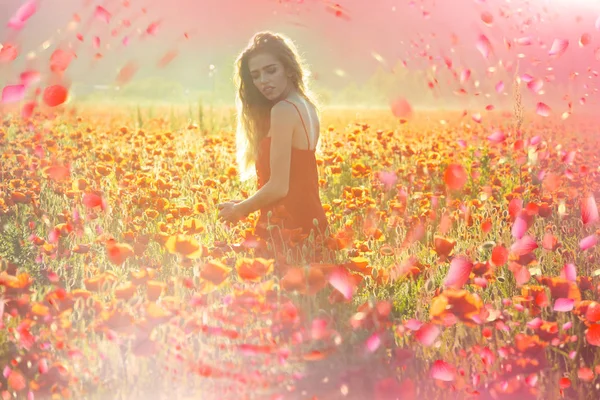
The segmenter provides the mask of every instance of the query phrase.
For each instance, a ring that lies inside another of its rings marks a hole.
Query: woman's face
[[[253,83],[264,96],[269,100],[276,101],[289,91],[289,86],[291,82],[284,69],[283,65],[272,55],[268,53],[261,53],[253,56],[249,59],[248,64]]]

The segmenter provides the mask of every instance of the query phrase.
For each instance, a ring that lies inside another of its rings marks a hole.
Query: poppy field
[[[253,214],[233,226],[217,220],[216,203],[253,193],[252,183],[240,185],[234,165],[235,145],[225,109],[212,127],[201,126],[182,111],[71,108],[34,112],[27,120],[6,114],[1,124],[0,235],[1,273],[0,393],[3,398],[176,399],[538,399],[598,399],[600,379],[600,318],[598,246],[598,136],[579,133],[591,122],[582,120],[569,126],[533,115],[516,124],[512,113],[490,113],[485,123],[475,123],[459,112],[415,113],[408,122],[378,110],[324,110],[322,119],[321,149],[318,154],[322,200],[330,224],[326,262],[310,262],[313,242],[289,234],[287,244],[304,248],[284,262],[254,256]]]

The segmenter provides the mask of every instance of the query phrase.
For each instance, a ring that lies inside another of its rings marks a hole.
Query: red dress
[[[264,249],[262,255],[279,259],[288,255],[291,251],[293,259],[299,260],[302,254],[302,247],[305,243],[309,248],[308,261],[321,261],[323,256],[322,251],[322,240],[327,236],[326,231],[329,225],[319,195],[318,170],[314,149],[301,149],[292,147],[288,195],[267,206],[260,209],[260,214],[255,229],[255,234],[272,246],[270,250]],[[258,184],[258,190],[267,183],[270,177],[270,150],[271,138],[268,136],[260,140],[258,158],[255,164]],[[300,116],[310,148],[310,139],[300,112],[295,104],[287,100],[282,100],[294,105]],[[308,239],[312,229],[315,241],[311,244]],[[278,225],[268,231],[267,225]],[[315,218],[318,222],[318,229],[314,224]],[[269,219],[269,212],[273,213]]]

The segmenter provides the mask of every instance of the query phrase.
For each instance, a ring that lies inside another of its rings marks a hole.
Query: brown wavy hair
[[[236,136],[236,156],[240,179],[244,181],[255,176],[254,166],[258,155],[258,148],[260,140],[267,135],[270,127],[270,113],[273,103],[262,94],[253,83],[248,64],[250,57],[262,53],[269,53],[278,59],[284,67],[285,71],[292,74],[290,78],[298,92],[319,111],[315,96],[309,87],[310,70],[300,56],[296,47],[292,40],[281,34],[264,31],[255,34],[251,39],[247,48],[243,50],[236,60],[236,70],[234,76],[234,81],[237,89],[236,98],[237,121]]]

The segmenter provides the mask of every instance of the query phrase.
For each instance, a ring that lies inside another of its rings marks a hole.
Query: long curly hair
[[[294,42],[285,35],[264,31],[255,34],[251,39],[247,48],[243,50],[236,60],[236,68],[234,76],[234,81],[237,89],[236,98],[236,117],[237,121],[236,134],[236,159],[241,181],[245,181],[255,176],[255,163],[258,156],[258,148],[261,139],[267,135],[270,127],[270,113],[273,103],[262,94],[254,84],[249,69],[248,61],[251,57],[260,53],[269,53],[279,60],[287,72],[291,74],[290,78],[299,94],[312,104],[319,114],[319,108],[316,97],[309,87],[310,70],[300,56]]]

